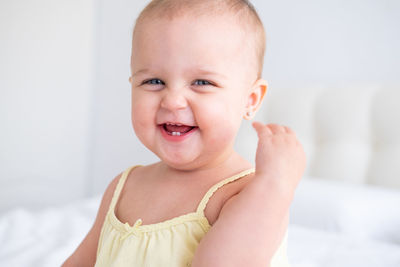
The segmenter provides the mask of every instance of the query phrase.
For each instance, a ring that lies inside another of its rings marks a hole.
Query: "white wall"
[[[44,204],[56,204],[84,196],[87,180],[88,133],[90,122],[92,90],[91,81],[93,41],[93,24],[94,12],[92,0],[75,0],[71,1],[53,0],[1,0],[0,5],[0,211],[20,205],[28,207],[39,208]]]
[[[400,0],[340,0],[266,1],[258,0],[253,2],[258,6],[266,27],[268,36],[268,51],[266,57],[266,68],[265,75],[270,81],[272,86],[292,85],[321,84],[331,86],[353,83],[399,83],[399,71],[398,64],[400,57],[399,49],[400,45]]]
[[[146,150],[135,137],[130,121],[130,89],[128,81],[131,34],[135,17],[148,1],[114,0],[99,0],[93,3],[89,0],[72,1],[50,0],[1,0],[0,5],[0,124],[0,207],[10,207],[19,204],[62,202],[102,192],[111,179],[130,165],[155,161],[156,157]],[[264,75],[270,84],[270,90],[281,87],[301,88],[310,85],[332,86],[355,83],[394,84],[399,83],[400,38],[399,27],[400,2],[396,0],[347,0],[323,1],[317,0],[289,1],[253,0],[266,26],[268,38]],[[249,123],[244,123],[239,135],[242,139],[251,131]],[[248,159],[252,160],[251,153],[243,152]],[[238,142],[238,150],[244,151]]]

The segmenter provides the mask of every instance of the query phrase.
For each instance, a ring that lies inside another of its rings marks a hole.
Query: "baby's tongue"
[[[188,126],[184,126],[170,125],[166,125],[166,127],[167,131],[172,132],[179,132],[184,133],[189,131],[193,127]]]

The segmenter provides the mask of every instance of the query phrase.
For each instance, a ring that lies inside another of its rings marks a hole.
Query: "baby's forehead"
[[[189,26],[195,27],[198,26],[207,26],[211,28],[215,28],[215,26],[225,25],[229,25],[230,31],[234,31],[240,33],[251,32],[249,24],[244,22],[240,20],[236,17],[231,14],[227,13],[222,13],[219,15],[208,15],[194,16],[188,13],[188,14],[177,15],[172,17],[143,17],[140,21],[136,23],[134,32],[147,27],[149,24],[153,25],[158,24],[158,27],[166,25],[176,24],[177,21],[183,21]]]
[[[223,53],[234,49],[237,56],[245,54],[252,56],[248,53],[254,53],[256,44],[253,34],[242,27],[240,22],[233,16],[228,14],[218,16],[188,16],[177,16],[172,18],[160,17],[152,19],[149,18],[143,19],[137,27],[133,36],[132,44],[132,48],[139,42],[143,44],[148,44],[157,41],[156,45],[160,47],[166,47],[173,44],[179,46],[181,40],[185,40],[189,39],[193,41],[189,46],[197,46],[195,42],[206,43],[207,45],[197,47],[205,53],[210,53],[218,49],[218,53]]]
[[[209,57],[213,55],[219,58],[226,54],[230,61],[235,61],[245,55],[249,57],[254,50],[254,47],[247,37],[245,31],[231,19],[218,17],[209,18],[204,16],[195,18],[189,16],[185,17],[181,16],[173,19],[159,18],[152,20],[148,19],[144,20],[137,30],[132,43],[132,52],[139,53],[145,48],[151,46],[154,52],[149,55],[156,55],[168,57],[172,49],[175,53],[177,48],[181,48],[180,52],[191,51],[195,53],[201,53],[200,59]]]

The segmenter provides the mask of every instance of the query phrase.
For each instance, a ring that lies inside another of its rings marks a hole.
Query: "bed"
[[[398,103],[400,92],[393,87],[347,86],[339,88],[329,88],[309,87],[301,89],[270,89],[263,108],[257,115],[259,120],[284,124],[294,129],[305,148],[308,161],[306,173],[299,186],[292,204],[289,229],[288,256],[292,267],[400,267],[400,107]],[[36,267],[59,266],[74,250],[86,234],[93,223],[100,200],[100,195],[80,201],[35,211],[19,208],[13,209],[0,215],[0,266],[11,267]],[[240,132],[237,148],[247,159],[252,159],[257,144],[254,131],[249,127],[243,127]]]

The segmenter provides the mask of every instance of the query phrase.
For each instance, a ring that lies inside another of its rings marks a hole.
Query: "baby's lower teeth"
[[[172,135],[175,136],[179,136],[182,134],[179,132],[172,132]]]

